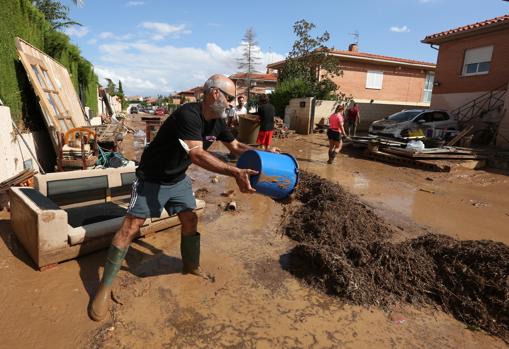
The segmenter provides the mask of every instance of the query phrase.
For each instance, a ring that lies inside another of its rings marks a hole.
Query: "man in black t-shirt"
[[[192,163],[213,172],[234,177],[241,192],[250,194],[255,191],[250,185],[249,176],[258,173],[252,170],[242,169],[226,164],[206,151],[216,139],[220,141],[236,156],[252,148],[239,142],[232,136],[225,123],[225,111],[229,102],[233,101],[235,93],[235,84],[224,75],[213,75],[204,85],[204,102],[186,104],[179,108],[163,123],[156,136],[142,154],[141,160],[136,172],[137,178],[134,182],[131,197],[126,216],[119,231],[114,236],[108,254],[101,283],[89,309],[89,314],[92,320],[101,321],[106,315],[113,281],[119,270],[131,242],[148,217],[159,218],[164,207],[170,215],[177,214],[181,222],[181,251],[183,266],[183,272],[203,276],[199,266],[200,244],[200,235],[197,231],[198,218],[193,210],[196,206],[190,178],[186,176],[186,171]]]
[[[268,95],[262,94],[259,98],[260,106],[259,104],[258,111],[260,127],[259,133],[257,139],[257,144],[265,150],[269,150],[269,147],[271,143],[274,127],[275,109],[273,105],[269,103]]]

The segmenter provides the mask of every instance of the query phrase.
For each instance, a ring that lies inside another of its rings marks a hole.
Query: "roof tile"
[[[488,27],[497,24],[504,22],[509,22],[509,13],[501,16],[467,25],[452,29],[426,36],[423,42],[432,43],[436,39],[441,39],[451,35],[475,30]]]

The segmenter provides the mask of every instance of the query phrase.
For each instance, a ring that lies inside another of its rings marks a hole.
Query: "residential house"
[[[250,92],[252,95],[269,94],[273,92],[277,84],[277,74],[271,73],[266,74],[252,73],[251,74],[245,73],[237,73],[228,77],[235,83],[236,89],[236,95],[239,96],[240,95],[247,96],[248,92],[248,87],[250,83],[251,86]]]
[[[507,93],[509,80],[509,14],[448,30],[427,36],[421,41],[434,47],[438,46],[438,56],[435,80],[431,107],[449,110],[464,125],[470,124],[478,128],[486,127],[496,130],[498,125],[498,134],[495,144],[509,148],[509,93]]]
[[[203,87],[199,86],[177,93],[177,95],[180,99],[180,103],[178,104],[183,104],[187,102],[195,102],[200,99],[203,92]]]
[[[421,61],[385,56],[369,53],[359,52],[357,44],[351,44],[347,50],[332,50],[330,54],[339,58],[339,62],[343,72],[341,76],[336,77],[332,80],[339,86],[340,92],[352,97],[359,105],[361,110],[361,130],[366,130],[372,121],[379,119],[403,109],[421,108],[428,108],[430,104],[435,68],[435,64]],[[272,73],[284,67],[285,61],[280,61],[267,65],[267,73]]]
[[[145,96],[144,101],[147,105],[153,105],[157,104],[158,100],[157,98],[153,97],[146,97]]]
[[[141,96],[127,96],[126,99],[129,102],[134,103],[141,102],[143,101],[143,97]]]

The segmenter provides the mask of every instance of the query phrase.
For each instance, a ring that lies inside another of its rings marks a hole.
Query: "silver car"
[[[423,135],[428,137],[445,138],[453,134],[457,133],[458,128],[458,124],[448,112],[440,110],[417,109],[411,110],[404,110],[391,115],[381,120],[374,121],[369,128],[369,134],[397,138],[407,138],[415,131],[421,130]]]

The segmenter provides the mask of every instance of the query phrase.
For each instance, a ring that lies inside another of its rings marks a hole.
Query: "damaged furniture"
[[[129,202],[132,184],[136,177],[134,167],[100,169],[52,173],[44,175],[39,174],[35,176],[34,188],[24,187],[12,187],[9,192],[11,205],[11,225],[18,239],[40,269],[106,247],[110,244],[113,235],[121,225]],[[160,218],[148,218],[140,230],[139,237],[181,225],[177,215],[169,216],[164,209]],[[205,205],[204,201],[197,200],[197,213],[201,214]]]

